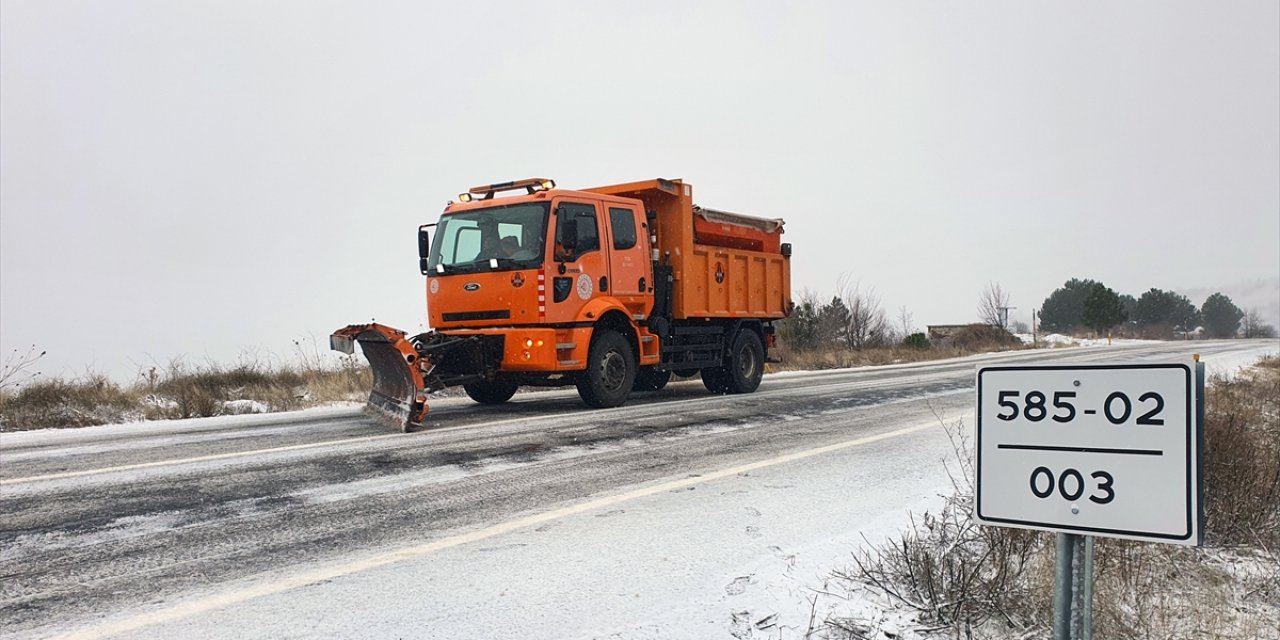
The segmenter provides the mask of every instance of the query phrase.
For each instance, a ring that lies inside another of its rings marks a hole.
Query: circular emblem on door
[[[431,294],[436,294],[439,289],[439,280],[432,278],[429,285],[429,290]]]
[[[586,300],[591,297],[593,290],[592,278],[587,274],[580,274],[576,283],[576,290],[577,294],[581,299]]]
[[[480,284],[476,283],[468,283],[463,286],[465,291],[472,292],[476,291],[480,289]]]

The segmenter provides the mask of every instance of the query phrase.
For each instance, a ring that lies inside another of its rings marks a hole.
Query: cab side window
[[[628,209],[609,208],[610,223],[613,240],[613,249],[618,250],[632,249],[637,243],[637,238],[634,212]]]
[[[576,258],[586,253],[600,250],[599,234],[594,205],[573,203],[562,203],[557,210],[556,235],[557,253],[561,253],[561,247],[567,249],[566,253]]]

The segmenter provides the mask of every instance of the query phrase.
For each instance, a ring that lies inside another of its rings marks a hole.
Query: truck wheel
[[[515,382],[487,381],[482,380],[464,385],[463,386],[468,396],[477,402],[484,404],[503,404],[513,396],[518,386]]]
[[[763,373],[764,351],[760,336],[753,330],[741,330],[735,340],[731,349],[728,363],[724,370],[725,381],[729,393],[750,393],[755,391],[761,383]]]
[[[637,375],[633,387],[633,391],[658,391],[665,387],[668,383],[672,375],[670,370],[659,371],[651,367],[641,368]]]
[[[729,393],[729,389],[727,381],[727,374],[724,367],[708,367],[701,370],[701,376],[703,383],[707,390],[714,394],[724,394]]]
[[[605,408],[619,406],[625,402],[635,382],[637,371],[637,367],[632,350],[623,336],[613,330],[601,330],[594,338],[590,345],[586,370],[582,374],[577,384],[580,396],[587,405],[596,408]]]

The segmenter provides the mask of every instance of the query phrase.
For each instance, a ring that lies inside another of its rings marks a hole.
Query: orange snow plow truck
[[[474,401],[495,405],[509,400],[520,385],[547,386],[575,385],[586,405],[599,408],[622,405],[633,391],[660,390],[674,374],[700,376],[712,393],[748,393],[757,389],[775,336],[772,323],[790,313],[790,244],[780,242],[784,222],[694,206],[691,185],[678,180],[658,179],[579,190],[558,190],[552,180],[532,179],[474,187],[446,206],[439,222],[418,228],[420,268],[425,278],[430,331],[416,336],[379,324],[350,325],[331,334],[330,347],[351,355],[357,342],[372,366],[374,385],[367,405],[408,432],[421,426],[428,412],[428,393],[459,384]]]

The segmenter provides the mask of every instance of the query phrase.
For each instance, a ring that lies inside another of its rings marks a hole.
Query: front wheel
[[[482,380],[464,385],[467,395],[477,402],[484,404],[503,404],[513,396],[518,386],[516,383],[510,382]]]
[[[631,349],[626,339],[620,334],[611,330],[601,330],[593,339],[589,348],[587,366],[577,384],[580,396],[587,405],[596,408],[606,408],[622,405],[626,400],[633,387],[637,373],[637,365]]]

